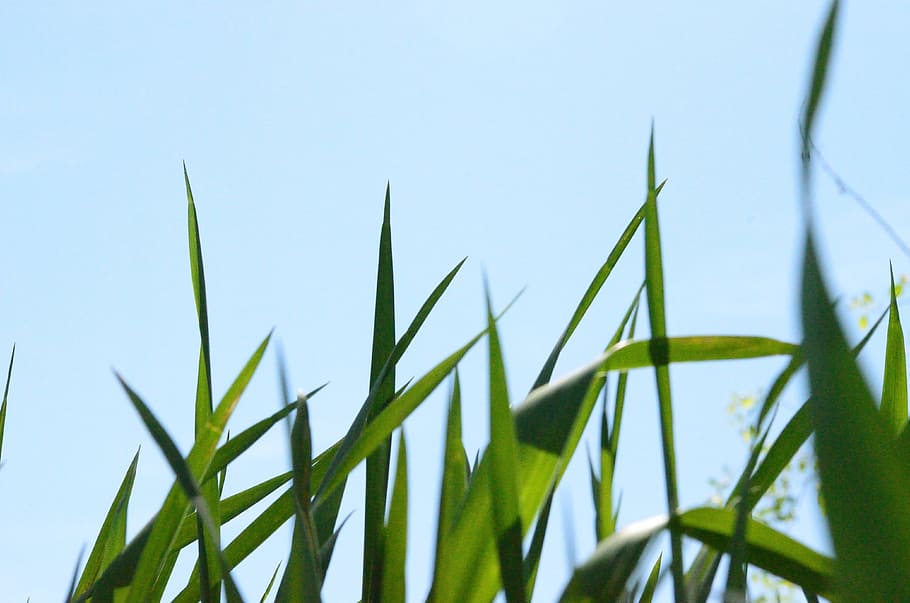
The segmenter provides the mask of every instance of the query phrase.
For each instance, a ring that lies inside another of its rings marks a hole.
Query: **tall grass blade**
[[[84,553],[84,548],[80,553],[77,559],[76,565],[72,576],[70,585],[67,592],[68,592],[64,600],[64,603],[71,603],[75,596],[76,587],[77,583],[77,579],[79,575],[79,568],[81,564],[81,560]]]
[[[5,428],[7,409],[7,405],[14,361],[15,355],[15,343],[12,348],[12,350],[4,390],[2,401],[0,404],[0,461],[2,461],[2,447]]]
[[[523,571],[525,579],[525,590],[528,600],[531,600],[536,584],[540,560],[547,529],[555,491],[556,483],[554,482],[549,489],[538,517],[525,559]]]
[[[386,501],[388,489],[391,439],[387,437],[367,459],[364,510],[364,531],[362,601],[368,603],[379,601],[382,590],[381,581],[383,573],[382,562],[382,538],[384,527]],[[380,238],[374,317],[370,388],[376,383],[386,361],[391,355],[395,346],[394,286],[392,244],[390,218],[390,188],[387,184]],[[376,403],[371,410],[368,421],[375,417],[395,396],[395,365],[391,364],[376,390]]]
[[[524,588],[522,539],[523,533],[519,511],[517,477],[517,445],[514,420],[509,405],[509,397],[501,347],[491,305],[489,289],[485,281],[487,327],[488,331],[489,354],[490,440],[488,451],[491,461],[491,492],[493,519],[499,562],[500,575],[508,603],[522,603],[526,600]]]
[[[680,601],[684,599],[682,546],[681,537],[672,524],[678,506],[678,495],[671,392],[667,352],[661,341],[666,337],[666,326],[661,245],[658,219],[653,126],[652,127],[648,155],[648,189],[645,207],[645,269],[647,285],[647,298],[651,333],[654,343],[651,350],[654,366],[660,414],[661,432],[667,503],[671,521],[670,539],[672,555],[670,565],[673,578],[675,599]]]
[[[886,352],[881,403],[881,411],[890,434],[895,439],[908,423],[907,363],[904,336],[899,314],[893,271],[892,267],[891,272],[891,285],[889,315],[887,333]]]
[[[108,566],[124,548],[126,541],[126,530],[127,512],[137,467],[139,455],[137,450],[126,472],[119,488],[106,515],[75,590],[75,595],[82,595],[97,578],[102,569]]]
[[[906,494],[910,489],[910,476],[898,460],[894,443],[854,360],[832,309],[817,260],[811,231],[807,236],[803,270],[801,299],[804,336],[812,396],[811,409],[822,490],[826,502],[828,523],[838,560],[838,588],[845,601],[902,601],[910,598],[910,502]]]
[[[395,345],[389,357],[385,362],[377,377],[372,384],[370,392],[351,426],[342,441],[339,453],[333,462],[337,464],[350,456],[349,450],[360,437],[373,413],[373,407],[378,404],[386,404],[386,400],[380,401],[379,394],[385,380],[394,367],[405,352],[430,313],[463,265],[465,260],[461,260],[436,287],[418,311],[408,328]],[[329,471],[333,478],[326,481],[316,494],[317,500],[327,493],[326,483],[330,484],[333,488],[339,485],[352,467],[341,473],[338,467],[332,466]],[[334,478],[339,473],[339,479]],[[392,432],[393,427],[386,436]]]
[[[461,387],[457,367],[454,372],[452,389],[450,394],[445,433],[444,453],[437,526],[434,567],[440,565],[441,544],[451,530],[458,509],[462,503],[468,482],[468,469],[462,436],[461,401]]]
[[[196,209],[185,163],[184,165],[184,178],[186,190],[188,213],[188,237],[191,274],[200,338],[200,346],[195,407],[195,432],[197,438],[210,420],[213,407],[210,340],[204,270],[201,243]],[[220,524],[218,503],[220,499],[219,485],[214,481],[206,481],[202,486],[205,499],[217,530]],[[216,543],[200,541],[200,559],[204,552],[206,546],[210,548]],[[216,559],[210,558],[208,571],[212,571],[217,564]],[[220,597],[220,592],[215,592],[210,600],[216,603]],[[199,528],[201,536],[206,534],[200,523]]]
[[[395,479],[389,509],[388,522],[384,529],[383,575],[381,581],[381,602],[386,603],[404,603],[406,591],[405,568],[408,527],[408,486],[407,453],[406,440],[403,429],[400,434]]]

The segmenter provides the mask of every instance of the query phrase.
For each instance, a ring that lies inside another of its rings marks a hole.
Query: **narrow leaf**
[[[407,546],[408,522],[408,493],[407,450],[404,432],[400,431],[400,435],[394,487],[390,504],[388,522],[384,529],[383,576],[381,582],[381,602],[386,603],[405,603],[405,565]]]
[[[908,423],[907,365],[904,336],[900,320],[893,271],[892,267],[891,272],[891,290],[885,361],[881,402],[881,412],[892,438],[896,438]]]

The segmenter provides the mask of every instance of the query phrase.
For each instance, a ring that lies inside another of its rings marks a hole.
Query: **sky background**
[[[655,124],[658,178],[669,178],[660,202],[670,334],[754,334],[799,341],[796,298],[801,232],[797,200],[797,121],[814,41],[828,2],[496,2],[358,2],[160,2],[150,6],[105,2],[0,3],[0,350],[18,345],[0,475],[0,595],[7,601],[56,601],[65,593],[79,550],[93,540],[132,455],[143,446],[130,515],[130,535],[157,510],[173,478],[110,371],[114,367],[142,394],[185,452],[191,446],[198,339],[187,255],[186,210],[181,162],[186,160],[198,207],[208,286],[215,393],[220,396],[254,348],[273,326],[287,354],[295,387],[306,389],[332,382],[310,405],[317,450],[342,436],[367,393],[377,248],[384,188],[391,181],[398,325],[403,329],[436,282],[465,255],[468,262],[400,365],[399,381],[421,374],[483,327],[483,271],[487,272],[498,307],[528,287],[500,324],[511,394],[523,397],[595,272],[644,198],[648,133]],[[883,0],[844,3],[834,67],[816,141],[827,159],[902,234],[910,223],[906,183],[909,92],[905,75],[910,4]],[[725,409],[733,394],[761,392],[783,360],[678,367],[672,370],[682,504],[703,504],[726,465],[738,473],[747,452]],[[910,271],[910,261],[854,202],[819,174],[817,207],[832,290],[847,299],[866,290],[885,300],[890,259],[898,274]],[[412,508],[407,599],[423,600],[430,577],[446,387],[408,419]],[[632,375],[617,476],[623,495],[621,525],[665,511],[653,377],[642,371]],[[572,523],[578,560],[594,550],[586,466],[572,465],[555,512],[536,601],[553,601],[569,576],[562,528]],[[586,363],[604,347],[643,277],[642,238],[637,238],[564,354],[557,376]],[[342,511],[355,513],[342,534],[324,591],[326,601],[357,601],[359,588],[362,478],[353,479]],[[487,441],[485,354],[482,347],[463,362],[466,446],[471,453]],[[279,429],[230,471],[226,491],[235,492],[284,470],[289,461]],[[235,432],[277,408],[274,349],[231,420]],[[247,598],[257,599],[277,563],[284,561],[290,532],[284,531],[236,572]],[[799,533],[816,547],[827,547],[808,511]],[[865,357],[872,379],[881,366],[881,337]],[[801,403],[802,381],[784,399],[782,420]]]

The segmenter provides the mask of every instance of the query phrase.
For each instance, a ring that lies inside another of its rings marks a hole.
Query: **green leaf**
[[[0,459],[2,459],[2,448],[5,426],[7,410],[7,405],[10,385],[15,354],[15,345],[14,343],[12,350],[8,371],[3,394],[2,403],[0,403]]]
[[[491,491],[493,523],[497,545],[500,575],[508,603],[523,603],[526,599],[524,589],[522,538],[523,534],[518,502],[517,471],[517,445],[514,420],[510,410],[507,383],[498,333],[493,315],[488,287],[485,282],[487,323],[489,350],[490,442],[488,450],[491,461]]]
[[[902,601],[910,598],[910,582],[907,569],[910,565],[910,502],[906,495],[910,487],[910,477],[898,460],[894,443],[854,360],[832,309],[817,261],[813,237],[807,233],[801,292],[802,317],[812,399],[810,405],[815,432],[815,446],[831,535],[838,560],[838,586],[846,601]]]
[[[390,188],[387,183],[383,220],[381,228],[377,276],[370,383],[372,389],[376,383],[376,403],[372,406],[367,421],[372,420],[395,396],[395,364],[391,364],[381,382],[377,382],[386,360],[391,357],[395,346],[395,326],[393,260],[390,218]],[[364,603],[379,602],[382,589],[382,543],[388,487],[391,439],[387,437],[367,458],[364,509],[364,531],[362,597]]]
[[[541,508],[524,563],[523,571],[525,579],[527,597],[530,601],[535,588],[539,565],[553,501],[556,483],[554,482],[549,489]]]
[[[834,565],[831,559],[811,549],[763,523],[749,519],[746,526],[746,557],[749,563],[799,585],[827,596],[832,595],[832,582],[834,575]],[[679,516],[679,526],[686,536],[697,539],[719,551],[728,551],[735,530],[736,512],[730,509],[702,507],[686,511]],[[867,600],[880,600],[872,598]]]
[[[388,522],[384,529],[383,575],[381,582],[381,602],[386,603],[405,603],[405,566],[407,546],[408,520],[408,484],[406,439],[402,430],[400,434],[395,480],[389,511]]]
[[[881,402],[881,413],[885,420],[888,430],[894,439],[898,436],[908,423],[907,364],[904,337],[898,309],[893,269],[891,268],[891,298],[889,312],[885,361]]]
[[[138,450],[129,466],[118,490],[106,515],[75,590],[75,595],[82,595],[96,579],[101,571],[122,551],[125,545],[127,512],[137,467],[139,455]]]

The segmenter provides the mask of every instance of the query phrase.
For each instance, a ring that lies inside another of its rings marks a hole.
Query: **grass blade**
[[[910,597],[907,569],[910,565],[910,501],[906,496],[910,483],[910,477],[897,459],[894,443],[853,358],[832,309],[817,261],[813,239],[809,232],[807,236],[802,281],[802,316],[812,401],[810,406],[815,432],[815,444],[823,493],[828,511],[828,523],[838,560],[838,586],[846,601],[903,601]]]
[[[678,496],[671,393],[667,351],[662,346],[656,345],[651,348],[654,367],[660,413],[661,433],[668,512],[671,518],[671,528],[670,534],[672,555],[670,565],[673,578],[675,598],[679,601],[684,600],[682,545],[681,538],[672,524],[678,505]],[[654,132],[652,127],[648,156],[648,191],[645,206],[645,265],[649,319],[652,337],[657,341],[666,337],[666,326],[661,245],[658,217],[654,148]]]
[[[137,450],[125,474],[120,486],[106,515],[75,590],[77,596],[85,592],[97,578],[99,574],[125,547],[127,511],[137,468],[139,454]]]
[[[492,310],[488,285],[485,283],[489,356],[490,436],[489,451],[493,490],[490,494],[492,501],[493,522],[498,554],[500,575],[508,603],[523,603],[526,599],[524,589],[522,538],[523,534],[518,502],[517,471],[517,445],[514,421],[509,405],[509,398],[500,342]]]
[[[378,404],[380,389],[386,377],[407,349],[435,305],[448,287],[466,260],[461,260],[443,279],[436,287],[418,311],[408,328],[396,344],[372,385],[369,393],[357,416],[342,441],[339,453],[335,458],[335,465],[351,455],[349,450],[360,437],[367,424],[374,405]],[[353,467],[349,468],[345,471],[340,471],[339,467],[332,466],[329,470],[331,476],[316,493],[317,500],[328,493],[326,484],[330,484],[333,489],[342,483],[347,474]],[[385,435],[391,434],[394,428]],[[372,448],[367,452],[372,452]]]
[[[662,553],[655,563],[646,581],[641,595],[639,599],[639,603],[651,603],[659,579],[662,560]]]
[[[881,402],[881,412],[892,438],[896,438],[908,423],[907,365],[904,336],[900,320],[893,271],[892,267],[891,272],[891,289],[884,375]]]
[[[267,598],[273,587],[279,571],[280,569],[280,562],[276,567],[264,592],[260,599],[260,603],[266,603]]]
[[[7,405],[15,354],[15,345],[14,343],[12,350],[8,371],[3,394],[2,403],[0,403],[0,460],[2,460],[2,448],[5,426],[7,410]]]
[[[647,204],[643,204],[638,210],[621,235],[608,256],[607,260],[600,268],[580,301],[567,326],[551,352],[534,383],[532,389],[539,387],[550,381],[559,356],[570,338],[586,313],[622,255],[644,219]]]
[[[312,448],[307,403],[305,397],[299,397],[297,401],[297,411],[291,433],[291,452],[294,477],[292,490],[294,495],[295,521],[290,556],[281,582],[276,595],[276,601],[289,603],[321,601],[322,572],[318,554],[318,545],[312,518],[311,505],[311,488]]]
[[[384,529],[383,575],[381,581],[381,602],[386,603],[405,603],[405,566],[407,546],[408,520],[408,484],[406,439],[402,430],[400,435],[394,487],[390,504],[388,522]]]
[[[380,601],[382,574],[382,538],[384,527],[386,501],[388,488],[391,439],[387,438],[367,458],[364,509],[364,531],[362,597],[364,603]],[[376,383],[386,361],[392,354],[395,343],[394,287],[392,245],[390,219],[390,189],[387,183],[380,239],[374,319],[370,386]],[[371,409],[368,421],[375,417],[392,399],[395,393],[395,365],[391,364],[375,392],[377,403]]]
[[[439,566],[442,542],[447,536],[453,524],[458,510],[461,506],[468,482],[468,469],[462,437],[461,398],[460,380],[457,369],[455,369],[447,416],[440,498],[439,502],[434,566]]]

